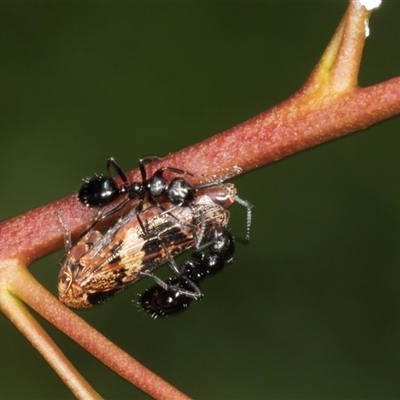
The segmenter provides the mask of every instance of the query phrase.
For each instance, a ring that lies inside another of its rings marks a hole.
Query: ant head
[[[118,187],[113,179],[107,178],[103,176],[95,176],[84,183],[80,189],[78,193],[78,197],[80,201],[84,204],[88,206],[95,207],[103,207],[107,205],[116,199],[124,191],[119,188]]]
[[[216,254],[222,257],[225,262],[229,262],[232,258],[235,251],[235,247],[233,238],[227,229],[223,228],[216,228],[211,231],[211,243],[209,249],[211,254]]]
[[[182,178],[178,177],[179,178],[175,178],[170,182],[168,191],[167,192],[167,196],[170,202],[175,205],[187,206],[193,202],[195,198],[195,190],[191,184]]]

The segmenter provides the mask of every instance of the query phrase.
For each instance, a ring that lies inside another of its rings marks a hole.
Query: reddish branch
[[[365,88],[356,88],[350,92],[336,97],[331,101],[326,101],[322,106],[309,109],[309,105],[304,103],[302,93],[307,89],[304,87],[290,99],[263,113],[233,128],[167,157],[151,166],[150,172],[162,164],[175,166],[189,171],[198,176],[200,180],[209,180],[225,176],[236,166],[241,167],[244,172],[280,159],[297,152],[366,128],[378,122],[399,114],[400,110],[400,78],[395,78],[389,81]],[[96,212],[86,208],[79,203],[75,195],[72,195],[4,222],[0,226],[0,259],[11,258],[19,258],[24,264],[28,264],[34,260],[63,246],[63,231],[54,213],[58,210],[62,210],[65,222],[75,234],[82,231],[90,222]],[[128,174],[130,179],[140,179],[138,171],[134,170]]]
[[[169,156],[149,166],[149,174],[162,165],[174,166],[191,172],[196,175],[193,183],[221,178],[233,173],[238,166],[245,172],[303,150],[365,128],[400,113],[400,77],[366,88],[359,88],[357,84],[358,74],[365,37],[365,25],[370,15],[356,0],[352,0],[347,11],[320,61],[302,88],[290,98],[273,108],[235,127]],[[78,235],[90,222],[96,212],[81,205],[74,194],[63,199],[4,222],[0,226],[0,261],[5,267],[13,268],[17,261],[26,266],[36,259],[62,246],[63,242],[63,232],[54,212],[61,209],[63,218],[74,235]],[[34,300],[35,292],[31,297],[22,284],[12,279],[12,270],[5,273],[0,267],[0,282],[42,314],[58,327],[95,354],[97,350],[89,346],[86,339],[93,333],[74,319],[74,328],[58,319],[63,315],[69,318],[72,313],[59,303],[50,300],[46,310]],[[129,179],[140,180],[139,172],[135,170],[127,174]],[[135,363],[124,359],[132,369]],[[155,386],[164,384],[154,380]],[[170,388],[165,387],[166,396]],[[78,336],[85,331],[82,339]],[[50,299],[46,293],[43,298]],[[105,221],[108,225],[114,221]]]

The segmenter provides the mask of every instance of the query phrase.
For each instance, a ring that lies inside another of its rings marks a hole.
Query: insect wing
[[[121,219],[102,236],[98,231],[89,232],[68,252],[65,263],[60,272],[58,286],[60,300],[70,307],[81,308],[91,307],[107,300],[115,294],[129,286],[141,278],[140,272],[151,272],[167,261],[166,249],[173,257],[194,245],[196,236],[209,232],[213,226],[226,226],[229,219],[229,212],[223,207],[215,203],[206,195],[201,195],[191,207],[173,207],[166,213],[155,207],[144,213],[149,215],[147,219],[143,219],[146,235],[138,224],[135,209]],[[88,235],[97,237],[93,242],[88,240]]]

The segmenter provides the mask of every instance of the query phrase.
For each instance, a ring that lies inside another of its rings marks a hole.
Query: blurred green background
[[[235,179],[240,195],[255,204],[251,243],[247,246],[237,243],[236,261],[216,277],[201,284],[206,298],[178,317],[154,321],[136,310],[133,300],[153,282],[143,280],[99,308],[78,312],[82,317],[147,366],[195,399],[400,399],[400,275],[399,271],[400,215],[399,169],[400,121],[399,117],[348,137],[314,148]],[[330,39],[347,5],[346,1],[294,2],[61,2],[2,3],[0,7],[1,91],[0,221],[77,191],[83,177],[104,172],[107,156],[114,155],[125,169],[134,168],[140,155],[165,155],[229,128],[284,100],[302,85]],[[69,399],[73,397],[63,383],[5,317],[0,314],[1,344],[0,399]],[[400,2],[386,2],[372,17],[360,77],[362,87],[400,75]],[[53,338],[95,388],[107,399],[144,399],[148,397],[125,382],[44,321]],[[54,294],[62,250],[36,262],[30,270]],[[231,233],[243,237],[245,229],[245,211],[237,205],[232,211]]]

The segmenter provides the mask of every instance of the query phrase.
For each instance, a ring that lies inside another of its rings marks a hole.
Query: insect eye
[[[58,287],[59,295],[62,296],[66,295],[70,289],[70,288],[72,284],[72,278],[70,274],[64,271],[59,275],[58,282]]]
[[[66,286],[70,286],[69,285],[71,281],[71,276],[69,274],[63,273],[62,273],[59,278],[59,283]]]

